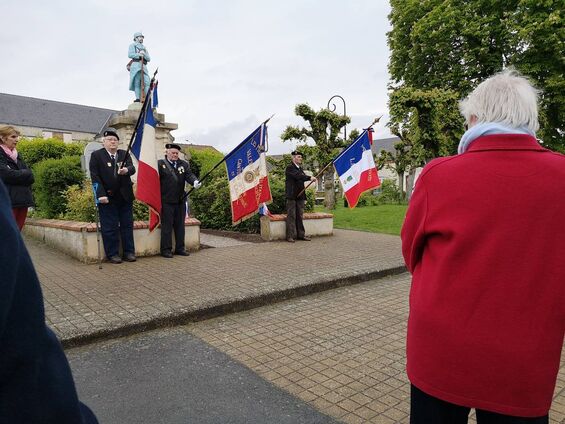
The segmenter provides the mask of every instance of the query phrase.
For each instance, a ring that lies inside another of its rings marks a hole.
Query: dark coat
[[[0,148],[0,178],[4,183],[8,191],[12,207],[15,208],[34,206],[33,197],[31,187],[34,181],[34,177],[32,172],[18,155],[16,163],[8,156],[2,148]]]
[[[162,203],[172,203],[174,204],[181,203],[184,193],[186,183],[193,184],[198,178],[191,172],[189,162],[182,160],[177,160],[177,170],[169,168],[170,163],[165,159],[158,160],[158,166],[160,181]]]
[[[311,177],[305,174],[302,168],[298,168],[294,163],[287,166],[285,173],[286,178],[285,183],[285,190],[286,198],[292,200],[306,200],[306,194],[304,188],[305,187],[304,182],[309,181]],[[302,191],[302,192],[297,199],[297,195]]]
[[[90,424],[98,422],[91,411],[78,400],[70,368],[62,348],[55,335],[45,324],[44,307],[40,284],[32,263],[8,204],[8,195],[3,183],[0,182],[0,268],[2,272],[0,293],[0,423],[20,424],[29,423],[60,424]]]
[[[126,202],[133,202],[134,199],[133,188],[131,177],[136,171],[129,154],[125,160],[125,165],[129,171],[127,175],[118,175],[117,170],[111,164],[111,158],[106,149],[102,148],[92,153],[89,165],[92,183],[98,183],[97,194],[98,198],[108,196],[110,203],[114,200],[122,200]],[[122,149],[118,149],[117,154],[117,163],[124,161],[126,152]]]

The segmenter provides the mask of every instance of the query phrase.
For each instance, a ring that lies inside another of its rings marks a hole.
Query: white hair
[[[487,79],[480,84],[463,100],[459,104],[459,108],[467,123],[470,123],[471,116],[475,116],[478,123],[500,123],[514,128],[525,127],[534,132],[539,129],[538,114],[538,99],[539,91],[523,76],[514,69],[507,69]]]

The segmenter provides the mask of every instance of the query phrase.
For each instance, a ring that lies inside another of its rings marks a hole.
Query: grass
[[[342,204],[337,206],[335,210],[331,211],[325,210],[323,206],[316,206],[314,211],[321,212],[328,212],[334,214],[334,228],[357,230],[380,233],[399,235],[406,212],[407,205],[398,205],[394,204],[388,205],[371,206],[357,207],[353,209],[346,208]]]

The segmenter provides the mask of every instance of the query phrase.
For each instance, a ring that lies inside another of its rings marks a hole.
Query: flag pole
[[[98,199],[97,194],[98,183],[93,183],[92,186],[94,196],[95,208],[96,209],[95,220],[97,239],[98,259],[99,269],[102,269],[101,246],[100,245],[100,233],[99,210],[99,203]]]
[[[322,170],[318,172],[319,173],[315,176],[316,180],[320,175],[322,175],[325,170],[333,163],[333,160],[331,160]],[[314,181],[311,180],[297,195],[296,197],[298,198],[305,190],[309,188]]]
[[[216,169],[230,156],[245,144],[245,142],[248,138],[248,137],[245,139],[239,144],[227,155],[221,160],[209,171],[200,179],[198,180],[200,183],[205,179]],[[186,192],[181,200],[182,201],[184,201],[190,194],[194,189],[194,187],[192,187],[187,193]],[[272,117],[274,117],[275,113],[261,124],[261,126],[267,124]]]
[[[314,178],[318,178],[335,160],[338,157],[354,143],[352,142],[349,146],[342,151],[337,157],[329,162]],[[379,122],[383,115],[381,115],[373,120],[373,122],[366,128],[363,130],[368,130],[372,128],[375,124]],[[310,181],[298,194],[297,197],[301,195],[314,181]]]
[[[150,87],[146,96],[143,103],[142,108],[138,117],[130,140],[124,158],[120,166],[120,170],[124,166],[125,160],[131,149],[131,147],[134,141],[139,128],[140,123],[143,119],[147,110],[149,102],[150,94],[153,89],[156,76],[158,72],[158,67],[155,71],[153,76],[150,82]]]

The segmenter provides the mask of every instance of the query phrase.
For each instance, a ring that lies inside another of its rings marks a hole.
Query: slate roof
[[[392,137],[381,139],[374,139],[373,142],[372,149],[371,149],[373,153],[378,155],[383,150],[388,151],[386,152],[394,153],[395,150],[393,145],[401,140],[397,136]]]
[[[0,123],[18,126],[34,127],[43,129],[91,133],[97,134],[111,115],[118,112],[117,110],[106,109],[69,103],[8,94],[0,92]]]

